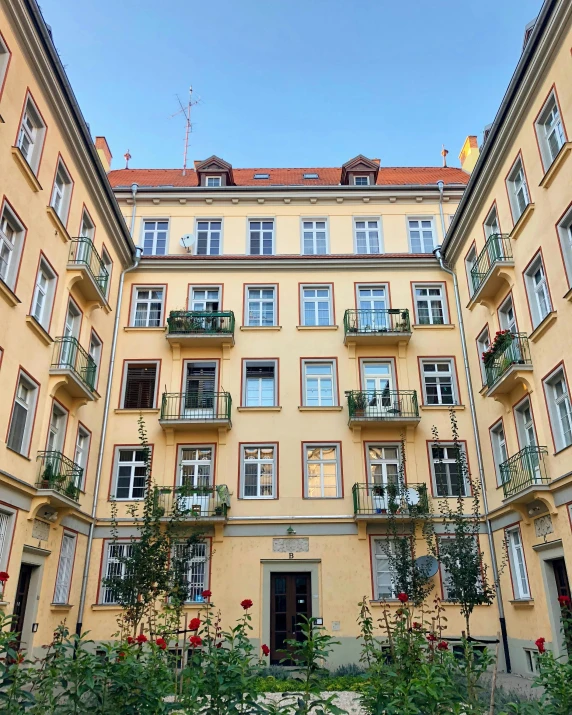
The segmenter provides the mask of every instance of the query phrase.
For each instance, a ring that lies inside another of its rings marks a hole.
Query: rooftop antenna
[[[128,149],[124,156],[126,163],[126,164],[125,168],[128,169],[129,167],[129,160],[131,159],[131,155],[129,151]]]
[[[443,167],[446,168],[447,166],[447,156],[449,152],[448,152],[443,143],[441,154],[443,158]]]
[[[176,95],[180,106],[180,110],[171,116],[171,118],[180,115],[178,114],[183,114],[186,126],[185,133],[183,164],[182,176],[186,176],[187,160],[189,141],[189,135],[192,131],[191,112],[192,107],[200,102],[200,98],[193,100],[193,91],[192,86],[189,89],[189,98],[186,106],[183,105],[178,95]]]

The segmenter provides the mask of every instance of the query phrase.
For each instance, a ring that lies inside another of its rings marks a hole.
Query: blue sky
[[[93,135],[106,135],[114,157],[113,168],[124,167],[123,153],[129,148],[132,167],[170,168],[182,166],[184,119],[169,116],[178,110],[177,93],[186,102],[190,83],[201,100],[193,110],[193,127],[188,162],[216,154],[238,167],[303,166],[337,166],[359,153],[380,158],[383,166],[439,165],[442,143],[449,149],[449,165],[458,165],[458,153],[467,134],[480,134],[492,120],[521,53],[524,26],[538,14],[542,0],[231,0],[40,0],[41,7]]]

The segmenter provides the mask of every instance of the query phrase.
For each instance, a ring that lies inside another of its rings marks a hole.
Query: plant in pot
[[[368,405],[368,401],[366,393],[362,392],[357,392],[353,394],[354,410],[354,415],[357,417],[362,417],[365,415],[365,411]]]
[[[54,480],[54,470],[52,462],[48,462],[43,472],[42,477],[41,488],[51,488]]]
[[[382,513],[386,511],[385,488],[381,485],[374,485],[372,488],[372,496],[373,506],[377,514],[378,513]]]
[[[74,482],[69,482],[66,486],[64,491],[65,495],[74,500],[77,500],[79,493],[79,489]]]
[[[220,505],[219,505],[215,507],[214,511],[216,516],[222,516],[223,512],[223,507]]]

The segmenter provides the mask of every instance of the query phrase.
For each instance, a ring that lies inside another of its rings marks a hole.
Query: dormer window
[[[254,179],[262,179],[262,180],[270,178],[268,173],[257,173],[255,174],[254,175]]]
[[[199,186],[210,188],[215,188],[234,185],[233,173],[231,164],[214,155],[203,161],[195,161],[195,170],[197,174]]]
[[[316,173],[304,173],[303,176],[304,179],[318,179],[319,177],[320,176]]]
[[[342,165],[341,176],[340,182],[342,185],[365,186],[375,185],[379,170],[380,163],[379,159],[369,159],[363,155],[359,155]]]
[[[363,176],[354,176],[354,185],[359,186],[368,186],[369,184],[369,176],[365,175],[361,175]]]
[[[206,177],[206,186],[209,187],[220,187],[221,185],[221,177],[219,176],[210,176]]]

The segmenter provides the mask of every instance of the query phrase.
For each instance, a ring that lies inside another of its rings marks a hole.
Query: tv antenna
[[[193,100],[193,91],[192,86],[189,89],[189,98],[186,106],[182,104],[180,97],[176,95],[181,109],[170,117],[172,118],[181,114],[184,115],[186,128],[185,133],[183,168],[182,175],[186,175],[188,149],[189,143],[189,136],[192,131],[191,114],[192,107],[200,102],[200,98]]]

